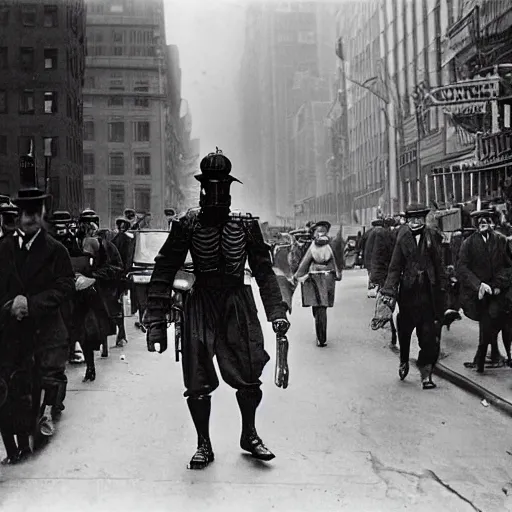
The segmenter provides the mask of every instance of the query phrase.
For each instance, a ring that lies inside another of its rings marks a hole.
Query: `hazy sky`
[[[236,97],[238,74],[243,47],[245,29],[244,25],[245,5],[243,0],[165,0],[166,13],[166,36],[168,44],[178,44],[182,71],[182,97],[188,100],[193,120],[193,136],[201,139],[201,155],[213,150],[219,145],[226,153],[233,153],[233,146],[237,141],[238,110]]]

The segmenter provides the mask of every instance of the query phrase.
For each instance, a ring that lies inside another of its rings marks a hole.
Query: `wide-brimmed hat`
[[[12,203],[9,197],[10,196],[0,195],[0,214],[5,215],[18,215],[19,213],[19,209],[16,205]]]
[[[94,210],[90,209],[86,209],[80,214],[79,218],[79,222],[94,222],[98,224],[99,222],[99,217],[98,215]]]
[[[222,181],[230,183],[235,182],[243,183],[240,180],[230,175],[232,168],[231,161],[225,156],[221,150],[217,147],[215,152],[210,153],[202,159],[200,166],[201,174],[195,175],[195,179],[202,183],[206,181]]]
[[[115,219],[115,223],[117,227],[118,226],[123,223],[128,225],[129,226],[131,225],[131,221],[127,218],[124,216],[120,216]]]
[[[123,213],[126,218],[130,219],[130,216],[133,220],[136,216],[136,212],[135,209],[131,208],[126,208]]]
[[[50,220],[50,223],[56,225],[67,225],[71,223],[72,219],[71,214],[67,211],[55,211],[52,216]]]
[[[426,205],[419,203],[409,205],[406,209],[405,216],[407,218],[411,218],[426,217],[430,211],[430,207],[429,209]]]
[[[326,228],[326,229],[328,232],[331,228],[331,224],[327,221],[321,221],[314,223],[309,229],[312,234],[317,228],[322,227]]]
[[[21,208],[28,205],[34,205],[39,204],[43,205],[46,199],[50,198],[50,195],[39,189],[35,187],[28,188],[23,188],[18,191],[18,195],[13,200],[14,204]]]
[[[164,215],[167,216],[172,216],[176,215],[176,210],[173,208],[168,207],[170,208],[164,208]]]
[[[490,208],[484,208],[482,209],[471,212],[470,216],[473,220],[477,221],[481,218],[488,218],[490,219],[495,215],[496,211]]]

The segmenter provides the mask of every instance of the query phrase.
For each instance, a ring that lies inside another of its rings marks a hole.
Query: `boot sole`
[[[246,448],[242,446],[241,449],[251,454],[253,458],[264,461],[268,461],[273,460],[276,456],[272,453],[268,455],[259,455],[255,453],[250,449]]]
[[[189,465],[188,463],[187,469],[192,470],[200,470],[204,469],[215,460],[214,454],[212,454],[208,459],[206,462],[200,462],[202,463],[190,461]]]

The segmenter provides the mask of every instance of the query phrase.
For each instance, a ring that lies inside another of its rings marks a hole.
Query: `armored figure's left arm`
[[[249,235],[247,245],[248,261],[249,265],[258,285],[268,321],[272,322],[279,319],[286,319],[287,306],[282,297],[278,282],[273,270],[270,254],[268,248],[265,243],[259,224],[256,219],[248,222],[248,231]]]

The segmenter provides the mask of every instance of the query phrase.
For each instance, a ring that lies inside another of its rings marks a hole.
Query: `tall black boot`
[[[209,432],[209,421],[211,409],[211,396],[207,395],[194,398],[188,398],[187,402],[197,433],[198,438],[197,449],[188,466],[188,469],[204,469],[210,463],[214,461],[214,455],[211,444]]]
[[[123,347],[127,343],[125,327],[124,322],[124,316],[120,316],[115,319],[115,320],[118,330],[116,341],[116,346],[119,347]]]
[[[261,439],[258,435],[255,426],[255,416],[256,410],[262,399],[262,392],[260,388],[252,389],[238,390],[236,393],[237,400],[240,408],[242,419],[242,431],[240,445],[242,449],[249,452],[257,459],[267,461],[272,460],[275,456],[263,443]]]

